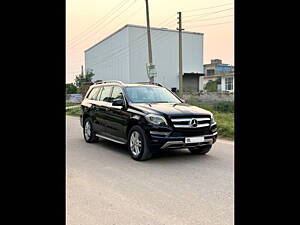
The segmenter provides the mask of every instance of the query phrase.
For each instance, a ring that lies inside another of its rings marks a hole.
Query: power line
[[[135,3],[135,0],[129,5],[129,6],[122,11],[116,16],[111,19],[108,23],[106,23],[99,28],[102,28],[108,25],[109,24],[123,13],[130,7]],[[85,38],[81,40],[78,41],[80,42],[75,43],[75,45],[70,46],[70,49],[72,49],[77,46],[79,45],[77,44],[81,44],[83,40],[86,40],[90,38],[91,37],[93,36],[90,35]],[[95,32],[99,30],[100,29],[95,28],[92,32],[91,34],[94,34]]]
[[[122,11],[117,15],[110,20],[108,21],[110,22],[106,23],[100,27],[97,28],[101,28],[101,29],[109,24],[117,18],[129,8],[135,3],[137,2],[134,0],[131,4]],[[78,41],[80,42],[75,43],[75,45],[70,46],[70,50],[71,49],[77,46],[77,45],[82,43],[81,41],[89,39],[89,38],[93,36],[90,36],[92,35],[88,36],[85,38],[81,40]],[[98,31],[99,29],[96,28],[92,33],[92,34]]]
[[[171,17],[169,17],[164,20],[162,20],[164,21],[160,23],[159,26],[170,20],[172,17],[173,19],[173,15],[175,17],[177,15],[173,14],[171,15],[169,16]]]
[[[136,10],[128,16],[126,17],[129,18],[130,18],[130,19],[135,16],[140,12],[142,11],[140,11],[144,6],[143,5],[141,6]],[[123,23],[124,25],[124,21],[123,21],[117,25],[116,26],[116,27],[120,27]]]
[[[228,22],[221,23],[209,24],[205,24],[200,26],[194,27],[188,27],[187,29],[201,28],[202,27],[211,26],[224,24],[233,23],[233,21],[226,21]]]
[[[189,10],[183,12],[189,12],[202,10],[206,9],[215,8],[228,5],[229,5],[233,3],[226,3],[228,4],[224,4],[210,7],[197,9]],[[217,13],[222,11],[226,11],[225,10],[221,10],[221,11],[214,12],[205,14],[199,14],[202,15],[207,15]],[[162,23],[166,21],[167,21],[173,17],[173,15],[172,15],[169,17],[164,21]],[[198,15],[190,15],[188,16],[185,17],[194,16],[200,16]],[[120,3],[123,4],[119,7],[119,8],[123,6],[124,4],[121,3],[125,3],[124,2]],[[97,23],[98,22],[94,23],[97,24]]]
[[[183,11],[181,12],[187,13],[195,11],[199,11],[208,9],[222,7],[223,6],[230,5],[234,2],[229,3],[220,5],[218,5],[214,6],[205,8],[201,8],[189,10]]]
[[[196,20],[192,20],[194,21],[192,22],[191,23],[201,21],[213,20],[223,18],[230,17],[234,15],[227,15],[225,16],[217,17],[205,19]],[[191,22],[187,22],[189,23]]]
[[[215,14],[226,11],[231,10],[234,8],[232,7],[230,8],[224,9],[222,10],[210,12],[201,14],[190,15],[184,16],[189,18],[192,17],[197,17],[202,16]]]
[[[139,10],[144,7],[142,6],[140,7],[128,16],[130,18],[131,18],[138,14]],[[80,49],[76,50],[78,51],[75,51],[76,54],[81,54],[84,52]],[[76,63],[82,62],[82,59],[78,59],[74,61],[76,61]],[[74,52],[73,50],[72,53],[74,53]],[[72,63],[74,62],[73,60]]]
[[[84,30],[68,42],[70,43],[75,40],[94,26],[100,22],[103,22],[104,21],[116,12],[121,8],[125,5],[124,4],[128,2],[127,0],[124,0],[120,3],[119,3],[114,7],[106,14],[102,17],[97,20],[96,21],[96,22],[91,25]]]

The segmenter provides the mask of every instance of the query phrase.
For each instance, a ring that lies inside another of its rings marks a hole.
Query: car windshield
[[[130,87],[126,87],[126,91],[127,95],[128,96],[130,101],[134,103],[180,103],[180,100],[176,97],[168,90],[167,89],[162,87],[148,86],[134,86]]]

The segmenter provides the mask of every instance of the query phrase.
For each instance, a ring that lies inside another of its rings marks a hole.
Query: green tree
[[[218,90],[218,84],[222,83],[221,82],[221,80],[219,77],[217,80],[213,81],[212,80],[208,81],[204,89],[208,92],[217,92]]]
[[[66,94],[74,94],[78,93],[78,90],[76,86],[72,83],[68,83],[67,85],[66,83]]]
[[[91,71],[86,71],[88,72],[84,75],[85,74],[80,74],[75,77],[75,84],[77,88],[81,88],[85,83],[91,83],[92,81],[92,79],[95,74]]]
[[[85,96],[86,93],[89,88],[89,86],[93,83],[92,80],[92,79],[95,74],[90,70],[88,71],[87,71],[85,75],[81,74],[77,75],[75,78],[75,84],[79,91],[78,92],[83,96]]]

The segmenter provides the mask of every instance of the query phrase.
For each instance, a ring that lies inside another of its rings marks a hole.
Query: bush
[[[233,140],[234,136],[234,113],[233,115],[234,109],[234,103],[232,102],[222,102],[210,104],[208,103],[198,101],[193,97],[187,100],[188,105],[189,104],[194,105],[209,111],[213,113],[215,121],[217,122],[218,128],[218,136],[223,138],[227,138],[231,140]]]
[[[66,108],[67,107],[71,106],[80,105],[80,103],[66,102],[65,106],[66,104]]]
[[[202,108],[209,111],[213,111],[214,109],[213,105],[205,102],[200,102],[200,101],[196,99],[192,96],[192,97],[189,98],[191,99],[186,100],[186,103]]]
[[[78,116],[79,117],[82,113],[81,108],[77,107],[79,108],[75,108],[67,109],[66,111],[66,115],[74,116]]]
[[[218,84],[221,84],[221,80],[222,79],[218,78],[215,80],[209,80],[205,86],[204,89],[208,92],[217,92],[218,90]]]
[[[221,137],[228,138],[232,140],[234,139],[234,114],[232,113],[225,113],[215,112],[213,111],[215,121],[217,122],[218,130],[218,136]]]
[[[77,94],[78,93],[78,89],[77,88],[74,84],[70,83],[69,83],[65,85],[66,90],[66,94]]]
[[[234,111],[234,103],[229,101],[223,101],[225,102],[220,102],[213,104],[213,108],[215,111],[229,113],[233,113]]]

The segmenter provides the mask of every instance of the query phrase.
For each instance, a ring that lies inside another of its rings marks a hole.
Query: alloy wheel
[[[87,121],[85,125],[84,134],[86,139],[88,140],[91,136],[91,125],[89,121]]]
[[[139,133],[137,131],[133,131],[130,138],[130,147],[131,151],[134,156],[138,156],[140,154],[142,147],[141,137]]]

